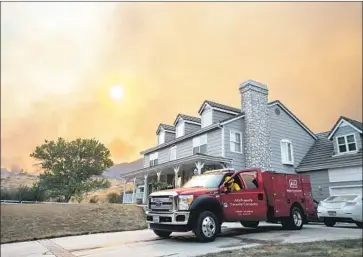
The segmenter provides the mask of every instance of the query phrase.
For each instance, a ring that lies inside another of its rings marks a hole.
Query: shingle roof
[[[156,132],[156,134],[158,134],[160,129],[162,128],[169,131],[175,131],[175,127],[174,126],[161,123],[161,125],[160,123]]]
[[[208,104],[213,107],[223,109],[229,111],[235,112],[237,113],[241,113],[241,109],[239,108],[237,108],[233,107],[218,103],[208,100],[205,100],[199,110],[199,114],[201,112],[205,104]]]
[[[173,124],[174,124],[175,127],[177,123],[180,118],[181,118],[186,121],[195,122],[200,124],[201,123],[201,119],[196,117],[183,114],[178,114]]]
[[[146,154],[157,150],[171,145],[193,137],[204,133],[208,131],[209,131],[220,128],[220,123],[216,123],[201,129],[194,132],[189,133],[184,135],[184,136],[179,137],[172,140],[156,146],[145,150],[139,153],[142,154]]]
[[[160,126],[167,130],[174,131],[175,131],[175,127],[171,125],[164,124],[160,124]]]
[[[200,118],[187,115],[183,114],[179,114],[178,116],[179,116],[185,120],[194,122],[201,123],[201,119]]]
[[[357,165],[362,165],[362,148],[355,154],[338,155],[334,156],[334,141],[327,139],[330,131],[316,134],[317,138],[314,145],[310,149],[306,155],[295,170],[298,172],[310,171],[324,169],[345,167]]]

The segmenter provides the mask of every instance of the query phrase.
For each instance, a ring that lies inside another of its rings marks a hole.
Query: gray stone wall
[[[248,80],[240,85],[242,111],[246,113],[244,119],[245,120],[244,137],[245,142],[244,147],[245,162],[246,168],[256,167],[261,168],[264,170],[270,169],[271,165],[270,158],[270,146],[269,141],[268,118],[268,90],[267,86],[256,81]]]

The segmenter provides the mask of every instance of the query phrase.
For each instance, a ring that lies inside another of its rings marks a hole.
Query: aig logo
[[[293,179],[291,179],[290,178],[289,183],[290,188],[298,188],[298,185],[297,180]]]

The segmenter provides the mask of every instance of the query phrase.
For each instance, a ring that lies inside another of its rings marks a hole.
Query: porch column
[[[158,170],[156,171],[157,177],[157,181],[159,182],[160,181],[161,171],[162,170]]]
[[[198,162],[195,162],[196,167],[198,171],[198,175],[201,175],[202,169],[204,167],[204,163],[200,161],[196,161]]]
[[[126,189],[127,180],[128,179],[124,178],[123,189],[123,199],[122,203],[124,204],[125,203],[125,199]]]
[[[145,174],[144,177],[144,193],[143,200],[143,204],[147,204],[147,197],[148,195],[147,196],[148,189],[148,185],[147,181],[148,183],[147,177],[148,179],[148,174]]]
[[[179,164],[178,166],[175,166],[173,167],[175,175],[174,179],[175,187],[176,189],[178,185],[177,186],[178,180],[178,173],[180,168]]]
[[[135,197],[136,195],[135,196],[136,193],[136,176],[133,181],[133,193],[132,202],[135,203],[136,203],[136,201]]]

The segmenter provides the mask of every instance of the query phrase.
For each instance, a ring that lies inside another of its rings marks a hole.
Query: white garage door
[[[362,166],[352,166],[354,167],[349,167],[330,169],[328,170],[329,180],[329,182],[339,182],[358,181],[362,181]]]
[[[362,185],[357,185],[355,186],[337,187],[330,187],[330,195],[334,195],[349,194],[358,194],[362,195]]]

